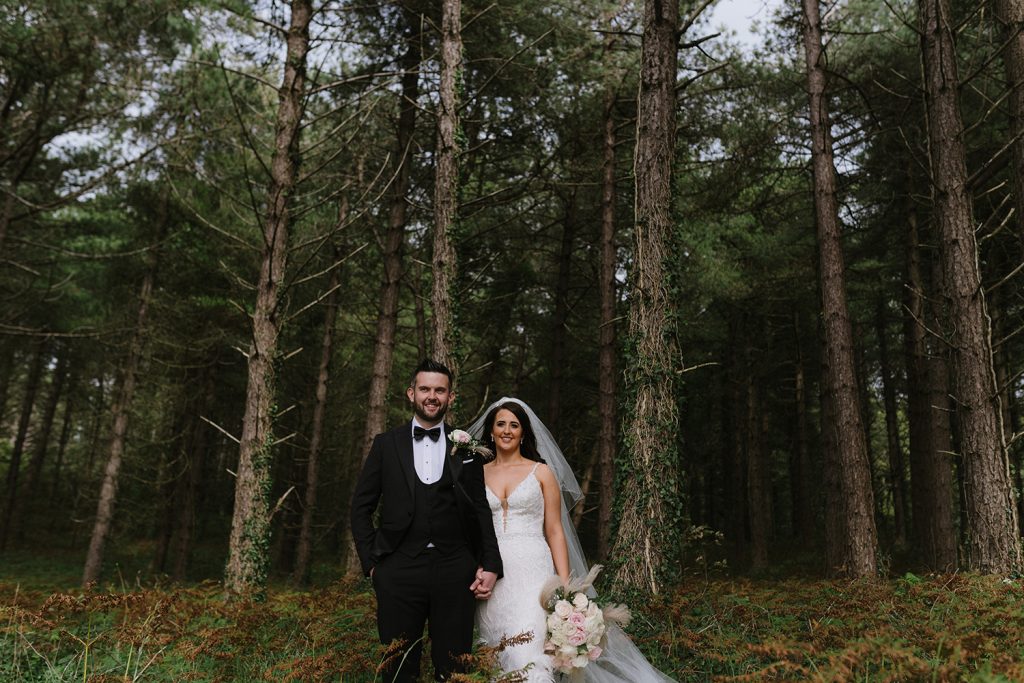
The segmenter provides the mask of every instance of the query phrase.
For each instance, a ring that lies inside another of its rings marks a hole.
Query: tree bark
[[[66,396],[61,426],[50,489],[50,499],[54,501],[60,500],[61,476],[66,449],[70,439],[72,422],[76,407],[75,392],[78,374],[73,371],[67,382],[68,386],[65,392]]]
[[[313,541],[313,521],[317,503],[317,493],[319,485],[319,474],[330,374],[330,363],[334,348],[334,335],[338,312],[338,291],[341,280],[341,267],[337,264],[331,272],[329,287],[331,291],[325,303],[324,325],[315,394],[316,399],[312,419],[310,440],[303,505],[292,581],[303,586],[308,583]],[[347,215],[347,207],[343,201],[341,216]],[[340,262],[340,254],[336,253],[336,260]],[[339,222],[344,223],[344,217]]]
[[[398,306],[402,273],[402,258],[408,209],[408,199],[419,92],[419,71],[421,59],[422,37],[417,19],[410,12],[407,16],[408,28],[407,45],[402,60],[402,91],[396,139],[395,155],[396,163],[383,259],[383,280],[381,285],[371,379],[367,400],[367,414],[356,472],[368,453],[374,437],[386,429],[388,389],[391,379],[398,315]],[[358,576],[360,572],[358,559],[350,532],[346,527],[345,535],[346,569],[351,576]],[[422,313],[422,302],[416,290],[416,311],[418,322]],[[425,356],[425,342],[422,342],[420,357]],[[418,325],[419,336],[423,336],[422,325]]]
[[[1024,245],[1024,0],[995,0],[993,4],[994,15],[1000,27],[1005,46],[1003,50],[1003,62],[1007,85],[1010,91],[1008,99],[1009,117],[1009,125],[1008,138],[1014,141],[1012,147],[1013,172],[1011,179],[1018,239]]]
[[[679,469],[679,421],[674,378],[680,362],[673,335],[672,308],[665,273],[674,225],[671,217],[673,164],[675,152],[678,3],[667,0],[647,0],[644,5],[635,159],[636,195],[633,266],[629,275],[631,287],[629,330],[632,360],[627,375],[627,387],[633,403],[624,423],[627,475],[620,496],[625,501],[612,554],[619,562],[613,581],[617,589],[642,591],[651,597],[660,594],[678,575],[680,540],[684,513],[680,494]]]
[[[727,559],[729,566],[738,569],[746,564],[750,545],[747,541],[748,500],[746,484],[747,470],[744,445],[747,423],[742,417],[741,408],[745,403],[743,376],[738,349],[742,342],[742,325],[734,319],[729,324],[729,340],[725,373],[723,377],[723,403],[721,409],[723,440],[722,445],[725,465],[724,492],[726,513],[725,528],[727,547]]]
[[[950,316],[952,375],[966,488],[967,568],[980,572],[1007,574],[1020,566],[1021,550],[1007,455],[1003,439],[999,401],[992,364],[991,331],[980,276],[978,249],[974,231],[973,200],[968,186],[953,31],[948,0],[919,0],[919,7],[928,114],[930,150],[944,283],[944,299]]]
[[[458,90],[461,82],[462,56],[461,21],[461,0],[442,0],[442,16],[440,58],[441,64],[439,102],[437,123],[432,269],[433,280],[431,300],[433,312],[432,323],[432,354],[434,359],[445,365],[457,376],[457,356],[454,335],[454,300],[457,271],[456,254],[453,243],[457,217],[458,166],[459,142]]]
[[[151,252],[149,266],[146,271],[141,284],[134,328],[120,376],[115,399],[111,407],[112,429],[109,448],[83,573],[82,582],[84,587],[98,580],[101,572],[106,543],[111,528],[116,502],[119,475],[125,452],[131,409],[134,398],[138,370],[143,356],[147,333],[147,320],[154,281],[158,264],[156,254]],[[165,214],[161,220],[167,221],[165,206]]]
[[[945,361],[940,357],[930,359],[925,329],[926,309],[924,302],[925,285],[919,241],[918,218],[911,187],[908,191],[908,202],[904,304],[904,352],[906,356],[910,469],[912,544],[923,566],[934,571],[946,572],[956,570],[957,552],[953,529],[952,490],[948,414],[935,400],[947,401],[947,392],[944,385],[933,394],[932,388],[938,379],[937,372],[944,371]]]
[[[566,327],[568,318],[570,281],[577,220],[576,194],[574,189],[568,198],[563,221],[563,230],[559,253],[557,278],[554,293],[555,305],[552,320],[552,341],[549,359],[548,420],[549,429],[557,438],[561,411],[561,399],[564,380],[565,363]]]
[[[876,311],[876,331],[878,339],[879,357],[885,413],[889,475],[889,486],[893,502],[894,518],[894,540],[901,545],[906,542],[907,492],[903,451],[899,433],[899,417],[895,383],[889,351],[886,308],[885,300],[879,299]]]
[[[0,551],[5,550],[14,515],[14,508],[17,497],[21,466],[21,460],[24,450],[43,367],[46,354],[46,343],[41,340],[36,345],[26,379],[22,399],[18,423],[10,458],[6,480],[6,493],[3,514],[3,524],[0,530]]]
[[[795,418],[794,431],[794,466],[791,478],[793,523],[794,535],[806,548],[814,541],[814,509],[812,492],[814,488],[811,477],[812,470],[810,456],[808,428],[806,374],[800,332],[799,320],[794,312],[794,329],[796,336],[795,348],[796,352],[794,382],[794,414]]]
[[[185,469],[179,493],[174,529],[171,541],[172,564],[170,574],[173,581],[180,582],[185,580],[195,536],[196,512],[209,442],[210,427],[202,420],[202,415],[213,405],[216,386],[215,364],[211,363],[203,372],[202,386],[195,406],[187,441],[184,445],[183,457]]]
[[[615,177],[615,157],[616,133],[614,112],[615,92],[611,87],[606,87],[604,99],[604,117],[601,212],[599,297],[598,414],[599,427],[597,449],[597,458],[600,475],[598,513],[598,558],[607,559],[610,548],[614,495],[614,466],[616,446],[616,396],[617,386],[616,363],[616,286],[615,273],[617,265],[615,237],[616,228],[615,213],[616,182]]]
[[[760,394],[756,378],[748,365],[748,374],[746,386],[746,413],[747,427],[746,431],[748,524],[750,531],[750,569],[754,572],[762,571],[768,567],[768,551],[772,527],[771,486],[770,470],[765,447],[764,419]]]
[[[819,273],[824,333],[825,384],[830,395],[832,421],[822,425],[833,432],[832,443],[837,447],[836,458],[838,490],[830,489],[827,507],[843,511],[842,538],[828,537],[827,542],[833,549],[830,571],[850,576],[873,576],[876,572],[877,536],[873,513],[874,505],[870,471],[860,409],[853,355],[852,331],[847,308],[844,266],[836,194],[836,185],[827,101],[825,95],[825,58],[822,46],[818,0],[802,0],[804,15],[804,38],[809,89],[814,197],[819,253]]]
[[[264,244],[255,305],[252,315],[252,339],[248,352],[248,376],[228,559],[225,574],[225,587],[229,595],[261,597],[265,586],[268,568],[268,549],[271,514],[269,496],[271,481],[276,373],[274,365],[282,322],[280,291],[286,273],[290,227],[290,205],[299,167],[299,140],[303,115],[306,57],[309,47],[309,26],[312,15],[311,0],[292,0],[283,79],[278,93],[279,103],[276,118],[276,132],[263,237]]]
[[[62,349],[58,354],[57,364],[51,375],[51,387],[40,421],[33,436],[32,453],[29,463],[25,487],[16,503],[12,527],[16,530],[19,540],[24,537],[24,520],[29,507],[35,500],[45,458],[49,445],[56,412],[63,394],[64,385],[68,372],[68,352]]]
[[[383,257],[383,280],[381,284],[371,382],[368,394],[368,410],[360,452],[365,459],[374,437],[385,429],[386,423],[388,389],[391,378],[398,314],[398,305],[402,272],[402,252],[404,244],[408,205],[407,195],[409,188],[419,89],[419,70],[421,58],[421,35],[414,17],[410,15],[407,47],[402,59],[402,90],[395,151],[396,164]]]

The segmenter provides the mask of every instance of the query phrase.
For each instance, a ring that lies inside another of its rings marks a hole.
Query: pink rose
[[[580,612],[573,612],[569,617],[569,621],[578,627],[583,627],[586,620],[585,615]]]
[[[591,661],[594,661],[599,658],[603,651],[601,647],[597,646],[593,646],[588,652],[588,656]]]
[[[554,608],[554,613],[562,619],[566,619],[573,612],[572,604],[565,600],[558,600]]]
[[[582,628],[578,628],[573,634],[569,636],[568,640],[569,644],[575,646],[579,646],[585,643],[587,638],[586,632]]]
[[[460,445],[468,445],[471,441],[471,436],[466,432],[462,430],[455,430],[451,432],[450,436],[453,442]]]

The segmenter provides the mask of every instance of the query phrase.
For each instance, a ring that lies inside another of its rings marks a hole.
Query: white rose
[[[554,631],[564,621],[555,614],[550,614],[547,618],[547,627],[549,631]]]
[[[587,655],[583,654],[584,655],[578,655],[573,658],[572,663],[573,667],[578,668],[586,667],[589,662],[589,659]]]
[[[595,603],[591,602],[587,609],[586,617],[594,617],[600,614],[603,618],[603,614],[599,606]]]
[[[558,600],[554,608],[554,612],[559,618],[566,619],[573,610],[571,603],[565,600]]]
[[[573,604],[576,608],[581,610],[587,608],[590,603],[589,599],[587,597],[584,593],[580,592],[575,594],[573,601]]]
[[[566,644],[559,647],[559,653],[567,657],[571,658],[577,656],[577,648],[578,647]]]
[[[451,438],[454,443],[462,445],[469,444],[471,441],[471,436],[466,432],[462,430],[453,430],[450,435]]]

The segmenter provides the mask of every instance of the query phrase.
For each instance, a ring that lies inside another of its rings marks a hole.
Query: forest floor
[[[637,610],[629,632],[654,664],[680,681],[1024,681],[1024,584],[1020,581],[960,574],[938,576],[906,574],[898,578],[863,581],[832,581],[802,578],[752,580],[741,578],[689,578],[665,599]],[[119,580],[87,592],[76,588],[77,565],[11,553],[0,557],[0,681],[373,681],[382,653],[375,636],[374,599],[367,582],[337,580],[303,592],[276,584],[262,603],[225,602],[216,582],[177,586]],[[488,681],[487,652],[477,652],[468,681]]]

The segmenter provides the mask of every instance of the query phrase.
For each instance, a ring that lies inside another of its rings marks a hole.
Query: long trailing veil
[[[523,407],[529,418],[537,440],[538,452],[554,473],[561,489],[561,518],[568,549],[570,572],[577,577],[585,577],[590,569],[568,511],[581,500],[582,493],[572,469],[549,431],[533,410],[524,402],[515,398],[503,397],[491,404],[469,428],[468,432],[479,440],[483,435],[484,419],[497,406],[507,402],[514,402]],[[585,683],[676,683],[673,679],[653,667],[625,633],[616,625],[607,631],[607,646],[601,657],[583,669]]]

